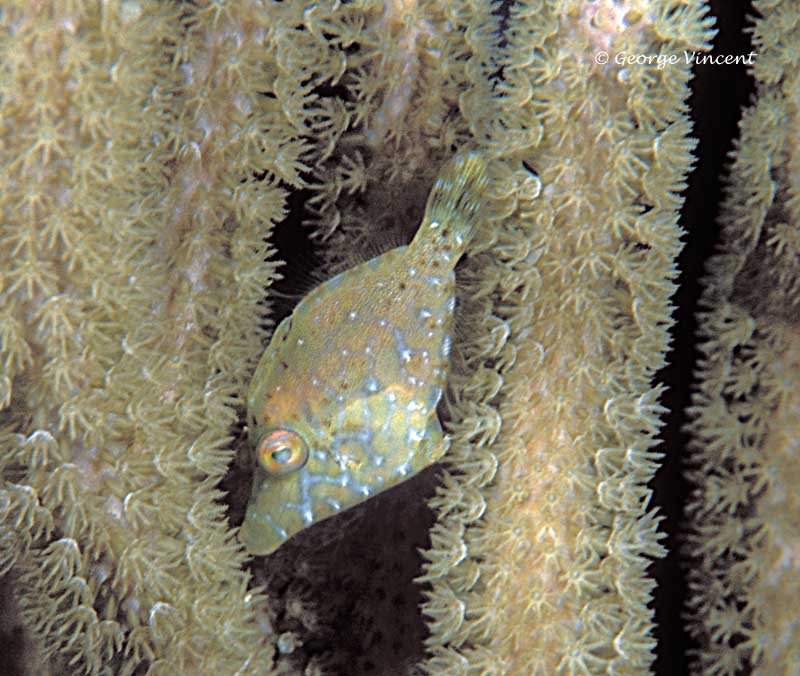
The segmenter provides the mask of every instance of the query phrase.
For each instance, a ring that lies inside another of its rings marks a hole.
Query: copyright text
[[[716,65],[753,65],[757,52],[736,55],[732,54],[711,54],[694,51],[684,51],[680,54],[652,54],[621,52],[613,54],[614,63],[621,66],[632,65],[643,65],[654,66],[659,69],[663,69],[668,65],[683,63],[687,65],[703,64]],[[600,51],[595,54],[595,62],[600,65],[608,64],[612,57],[608,52]]]

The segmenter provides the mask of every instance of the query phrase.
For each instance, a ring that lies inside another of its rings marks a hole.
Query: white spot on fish
[[[351,311],[348,316],[352,320],[358,319],[357,318],[358,315],[356,311]]]
[[[437,289],[443,286],[443,281],[442,277],[433,275],[435,276],[427,276],[425,279],[427,283]]]
[[[416,443],[420,441],[424,438],[424,433],[422,433],[418,430],[411,428],[410,430],[409,428],[406,438],[408,444]]]

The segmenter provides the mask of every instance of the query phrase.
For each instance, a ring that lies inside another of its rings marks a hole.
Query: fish
[[[455,304],[455,269],[481,220],[487,185],[487,164],[481,152],[469,151],[458,154],[443,166],[429,194],[424,217],[412,241],[340,273],[309,292],[275,330],[257,366],[247,394],[248,436],[255,458],[252,492],[238,538],[251,555],[267,556],[299,532],[409,478],[441,459],[449,446],[436,410],[446,384]]]

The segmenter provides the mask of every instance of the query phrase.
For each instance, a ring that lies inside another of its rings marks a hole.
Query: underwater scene
[[[646,676],[800,675],[800,10],[790,0],[51,0],[0,1],[0,676]]]

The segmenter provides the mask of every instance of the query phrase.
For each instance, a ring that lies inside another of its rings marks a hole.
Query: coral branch
[[[785,46],[796,44],[800,36],[795,5],[788,2],[755,2],[755,6],[763,15],[754,26],[754,48],[759,56],[753,69],[759,91],[755,104],[745,112],[740,125],[741,136],[730,171],[728,195],[722,213],[722,245],[709,263],[699,320],[700,351],[699,380],[691,405],[693,441],[689,478],[694,488],[686,512],[691,535],[686,551],[690,589],[688,628],[701,645],[694,660],[696,669],[705,673],[792,673],[800,660],[800,634],[796,619],[800,542],[798,536],[800,465],[797,446],[800,433],[800,214],[798,210],[800,141],[797,103],[800,87],[798,54]]]
[[[265,44],[271,19],[258,4],[245,4],[233,14],[214,4],[193,9],[149,4],[25,3],[3,11],[1,103],[3,212],[0,240],[2,279],[0,358],[4,387],[2,429],[2,568],[16,579],[21,616],[54,672],[130,674],[149,666],[149,673],[264,673],[274,648],[256,623],[254,608],[260,597],[248,591],[243,552],[234,543],[215,486],[228,468],[232,424],[238,420],[244,387],[262,348],[265,291],[276,276],[266,239],[283,214],[285,194],[276,183],[296,184],[302,149],[293,121],[283,117],[279,100],[269,97],[278,67]]]
[[[449,539],[433,538],[425,578],[434,587],[423,610],[431,619],[427,673],[555,674],[560,673],[646,673],[652,660],[649,560],[664,554],[647,486],[660,455],[653,451],[662,413],[653,372],[664,364],[680,232],[676,215],[694,147],[684,109],[689,75],[685,65],[665,70],[597,63],[597,52],[672,53],[699,42],[706,48],[711,34],[700,3],[687,3],[672,13],[667,3],[596,3],[580,11],[576,2],[552,5],[530,2],[512,6],[499,94],[486,109],[497,111],[495,118],[473,122],[505,165],[497,191],[499,219],[487,237],[486,252],[469,267],[461,302],[476,332],[462,345],[454,376],[452,473],[436,498],[440,529]],[[487,662],[474,662],[474,650],[484,650]],[[495,456],[497,473],[482,470]],[[481,574],[468,575],[474,563]]]

